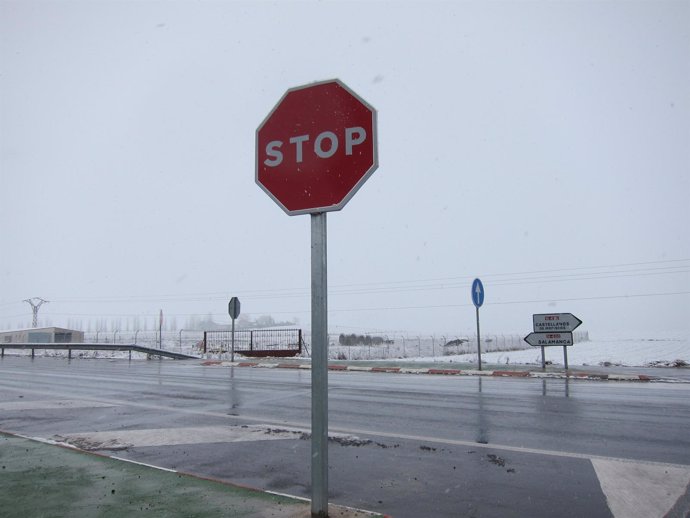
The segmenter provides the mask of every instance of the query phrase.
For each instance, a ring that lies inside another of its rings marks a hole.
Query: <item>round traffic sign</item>
[[[378,167],[376,133],[376,111],[339,80],[332,80],[289,89],[261,124],[256,133],[256,183],[289,215],[340,210]]]
[[[480,279],[476,278],[473,282],[471,290],[471,294],[473,303],[477,308],[481,307],[484,301],[484,290],[483,285]]]

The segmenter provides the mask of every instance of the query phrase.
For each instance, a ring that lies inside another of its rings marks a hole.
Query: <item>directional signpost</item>
[[[288,215],[311,214],[312,336],[312,475],[312,516],[324,517],[328,515],[328,385],[327,268],[327,251],[326,212],[341,210],[356,192],[378,167],[377,148],[376,111],[339,80],[330,80],[289,89],[261,124],[256,133],[256,182]]]
[[[533,314],[533,324],[535,332],[549,332],[562,331],[571,332],[582,324],[582,321],[570,313],[558,313],[554,314]]]
[[[478,369],[482,371],[481,353],[481,349],[479,313],[479,308],[483,305],[485,292],[484,291],[483,285],[480,279],[476,278],[473,282],[471,291],[472,301],[476,308],[477,337],[478,363]]]
[[[564,354],[564,361],[565,369],[568,370],[567,347],[574,345],[573,331],[582,324],[581,320],[570,313],[553,313],[549,314],[533,314],[533,327],[534,331],[525,337],[524,339],[529,345],[541,347],[542,357],[542,369],[545,370],[545,352],[544,347],[551,346],[563,346]]]
[[[548,333],[534,332],[527,335],[524,340],[532,346],[539,346],[543,347],[548,346],[573,346],[573,336],[571,332]]]

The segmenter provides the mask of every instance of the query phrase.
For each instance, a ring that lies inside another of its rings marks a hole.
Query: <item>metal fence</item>
[[[279,357],[298,356],[302,351],[303,341],[301,329],[263,329],[259,330],[248,330],[234,331],[234,352],[246,356],[274,356]],[[203,341],[203,352],[213,354],[223,354],[231,351],[232,337],[232,331],[205,331]]]
[[[372,340],[368,343],[358,343],[346,345],[341,344],[338,336],[330,335],[329,358],[352,360],[416,358],[431,358],[435,357],[477,353],[477,336],[457,335],[438,335],[414,336],[402,335],[392,336],[388,335],[384,336],[382,341]],[[481,347],[482,353],[529,349],[533,348],[524,341],[524,335],[512,334],[489,334],[481,336]],[[573,335],[575,343],[589,340],[588,331],[575,331]]]
[[[182,352],[186,354],[200,354],[203,347],[203,331],[181,329],[174,331],[163,331],[161,335],[158,331],[151,330],[119,331],[107,331],[85,332],[85,341],[90,343],[113,344],[130,344],[141,345],[146,347],[167,349]]]
[[[338,335],[330,334],[328,359],[368,360],[373,359],[426,358],[463,354],[476,354],[477,348],[476,336],[460,335],[381,335],[382,340],[372,339],[363,343],[341,344]],[[175,331],[164,331],[161,337],[157,331],[85,332],[85,342],[111,344],[132,344],[175,351],[191,355],[200,355],[204,353],[204,343],[208,354],[224,354],[230,352],[231,331],[200,331],[183,329]],[[309,356],[311,336],[297,329],[263,329],[259,330],[240,330],[235,332],[235,350],[240,354],[255,351],[267,351],[266,355],[290,355]],[[522,334],[482,334],[481,352],[507,351],[533,348],[524,342]],[[573,335],[575,343],[589,340],[588,331],[575,331]]]

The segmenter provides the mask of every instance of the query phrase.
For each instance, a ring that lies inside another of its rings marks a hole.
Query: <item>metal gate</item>
[[[235,331],[234,346],[235,353],[251,357],[290,357],[299,355],[302,350],[302,329],[262,329],[260,330],[245,330]],[[223,353],[230,352],[232,339],[231,331],[204,331],[203,353]]]

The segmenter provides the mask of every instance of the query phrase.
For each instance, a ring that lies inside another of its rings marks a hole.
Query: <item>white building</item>
[[[53,327],[46,327],[44,328],[35,328],[6,331],[0,331],[0,344],[19,343],[84,343],[84,332],[82,331]]]

